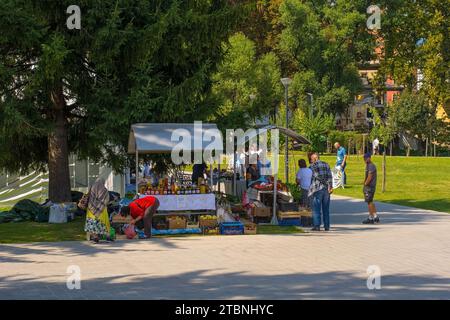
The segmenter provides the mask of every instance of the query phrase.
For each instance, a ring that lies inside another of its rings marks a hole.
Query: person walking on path
[[[348,156],[346,150],[343,146],[341,146],[339,142],[335,142],[334,146],[337,151],[337,155],[336,166],[337,167],[341,170],[342,174],[342,180],[344,186],[347,183],[345,170],[346,169],[347,161]]]
[[[330,195],[333,191],[332,175],[331,170],[328,164],[320,160],[318,153],[313,153],[311,157],[312,165],[309,167],[312,171],[312,180],[308,195],[312,198],[313,223],[314,225],[312,231],[320,231],[321,221],[321,215],[323,215],[324,228],[328,232],[330,228],[330,214],[329,210],[330,204]]]
[[[375,205],[373,201],[376,189],[377,175],[377,169],[375,165],[371,160],[371,154],[367,152],[364,156],[364,160],[366,164],[364,185],[363,190],[365,201],[368,204],[369,216],[366,220],[363,221],[363,224],[371,224],[378,223],[381,221],[377,215],[376,209]]]
[[[105,180],[99,177],[91,188],[90,187],[88,204],[87,208],[86,221],[84,231],[90,234],[90,239],[95,242],[98,243],[101,238],[106,238],[106,240],[111,241],[110,234],[110,227],[109,216],[107,210],[107,206],[109,202],[109,193],[105,185]]]

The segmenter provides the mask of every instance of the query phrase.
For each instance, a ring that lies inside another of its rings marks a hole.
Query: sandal
[[[98,236],[97,235],[93,236],[95,235],[90,235],[90,241],[94,242],[94,243],[98,244],[99,242],[100,241]]]

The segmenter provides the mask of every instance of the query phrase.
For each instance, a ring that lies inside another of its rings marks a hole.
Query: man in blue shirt
[[[345,171],[347,162],[347,158],[348,156],[346,150],[343,146],[341,146],[339,142],[335,142],[334,146],[337,151],[337,154],[336,167],[340,167],[343,177],[343,183],[345,186],[346,182],[346,175]]]

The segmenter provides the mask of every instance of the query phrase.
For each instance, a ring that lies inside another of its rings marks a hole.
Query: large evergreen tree
[[[117,169],[125,164],[125,149],[130,124],[134,122],[188,121],[205,117],[212,111],[206,97],[211,85],[209,78],[222,54],[221,43],[226,40],[244,11],[230,0],[119,0],[115,1],[93,0],[77,0],[81,10],[81,30],[69,30],[66,25],[68,1],[16,0],[1,0],[0,5],[0,156],[0,167],[12,171],[49,168],[49,198],[56,202],[70,200],[68,156],[72,152],[81,156],[107,162]]]

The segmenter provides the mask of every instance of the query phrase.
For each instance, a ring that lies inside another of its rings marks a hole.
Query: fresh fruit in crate
[[[202,215],[201,217],[200,215],[200,220],[215,220],[216,218],[216,216],[212,215]]]

